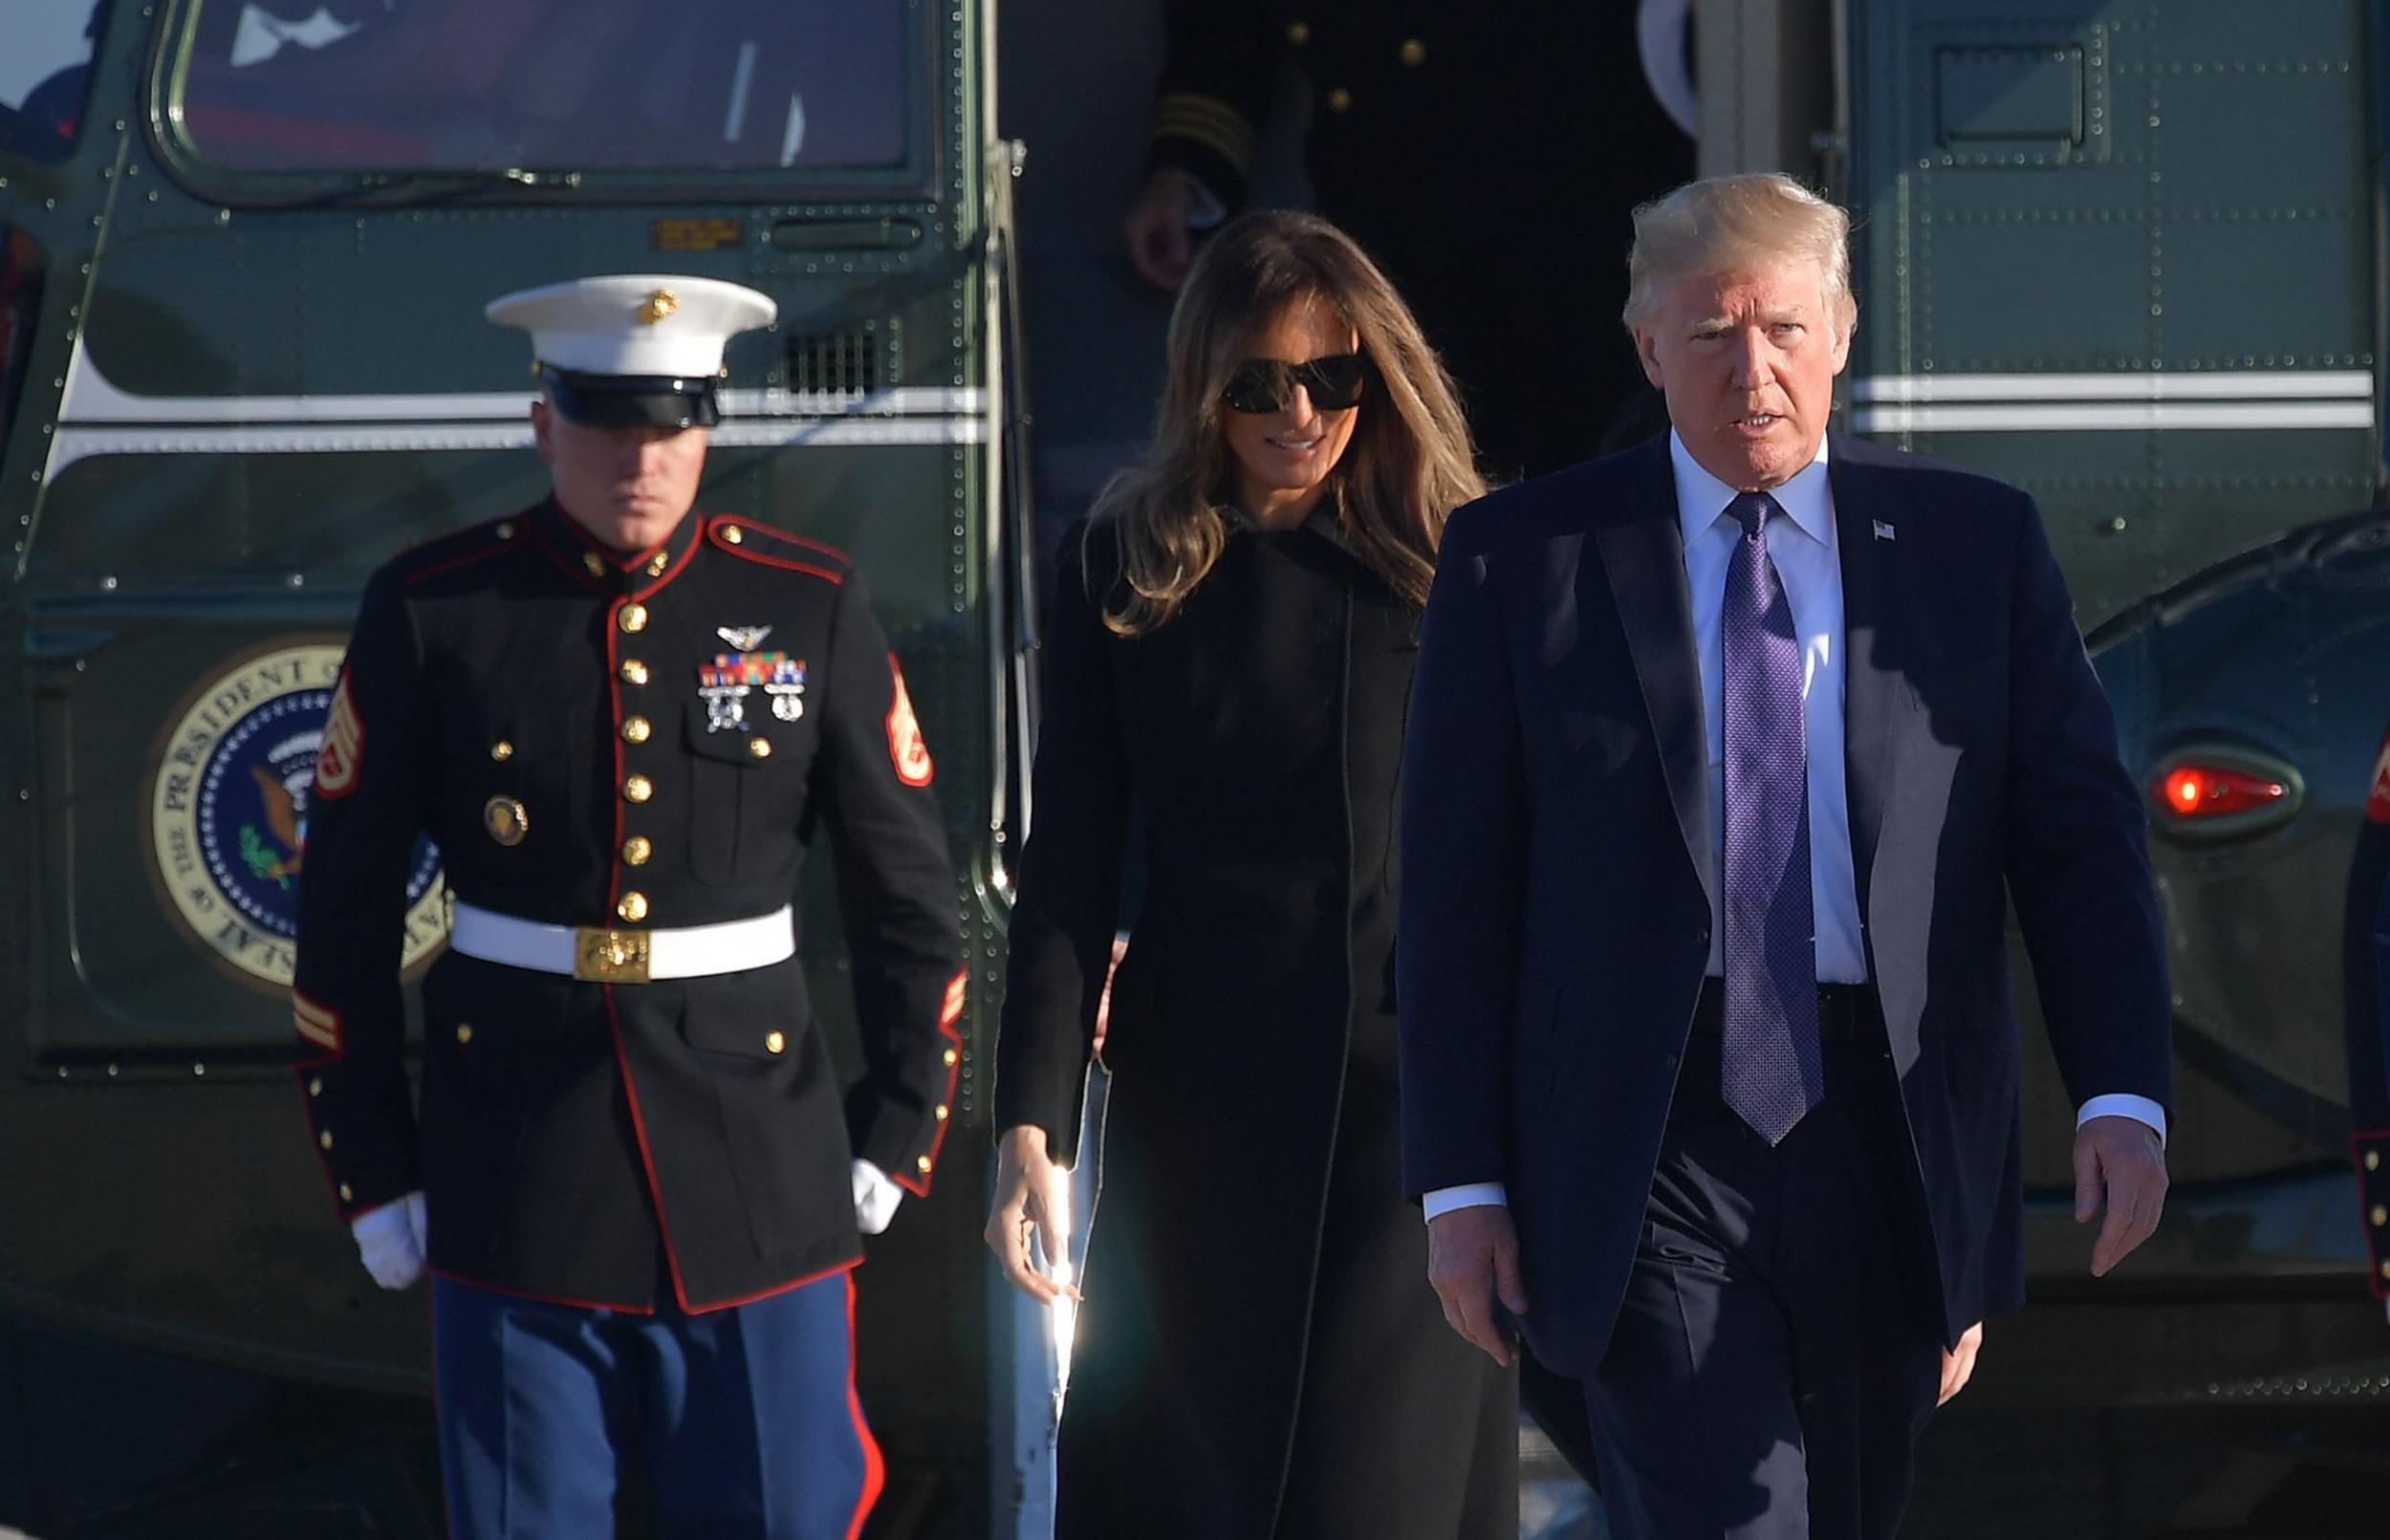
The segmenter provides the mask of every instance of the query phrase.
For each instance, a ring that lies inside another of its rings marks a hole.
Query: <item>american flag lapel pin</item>
[[[1873,533],[1875,540],[1890,542],[1897,538],[1895,530],[1892,524],[1881,520],[1872,520]]]

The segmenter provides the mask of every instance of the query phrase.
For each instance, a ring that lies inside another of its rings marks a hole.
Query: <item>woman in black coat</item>
[[[1046,640],[1048,683],[1033,788],[1036,823],[1021,864],[995,1090],[1000,1171],[988,1237],[1014,1283],[1042,1300],[1067,1286],[1036,1269],[1029,1243],[1067,1256],[1068,1181],[1133,839],[1140,842],[1142,898],[1110,999],[1100,1203],[1084,1269],[1076,1359],[1059,1455],[1057,1532],[1067,1540],[1510,1536],[1516,1533],[1516,1401],[1512,1378],[1447,1328],[1425,1279],[1425,1226],[1401,1189],[1393,973],[1398,770],[1416,634],[1445,514],[1480,489],[1452,386],[1387,281],[1350,240],[1318,218],[1283,212],[1247,215],[1208,243],[1173,313],[1166,391],[1151,462],[1115,484],[1062,553]]]

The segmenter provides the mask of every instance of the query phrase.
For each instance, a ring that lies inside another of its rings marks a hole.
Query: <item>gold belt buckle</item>
[[[610,984],[641,984],[649,982],[650,940],[648,933],[594,927],[576,928],[574,976],[578,980]]]

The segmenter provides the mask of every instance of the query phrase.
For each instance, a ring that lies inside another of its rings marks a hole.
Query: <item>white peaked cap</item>
[[[616,274],[589,277],[515,292],[490,301],[484,312],[491,323],[529,330],[536,361],[557,370],[589,375],[709,379],[720,372],[728,336],[771,323],[778,314],[774,300],[754,289],[718,279],[674,274]]]

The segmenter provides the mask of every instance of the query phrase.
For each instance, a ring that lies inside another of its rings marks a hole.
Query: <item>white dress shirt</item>
[[[1843,596],[1826,445],[1821,440],[1815,459],[1770,494],[1785,517],[1770,517],[1764,537],[1785,592],[1803,662],[1803,716],[1807,753],[1812,887],[1817,978],[1821,983],[1862,984],[1867,975],[1850,840],[1844,749]],[[1737,492],[1699,466],[1672,429],[1670,446],[1700,669],[1713,832],[1724,828],[1721,618],[1727,569],[1741,526],[1727,510]],[[2128,1116],[2166,1138],[2164,1109],[2149,1098],[2126,1094],[2095,1095],[2078,1109],[2077,1125],[2102,1116]],[[1504,1184],[1488,1182],[1437,1189],[1423,1198],[1426,1219],[1459,1207],[1507,1203]],[[1724,918],[1714,911],[1707,973],[1720,978]],[[1712,864],[1712,895],[1724,892],[1722,867]],[[1713,839],[1712,863],[1723,863],[1723,837]]]

